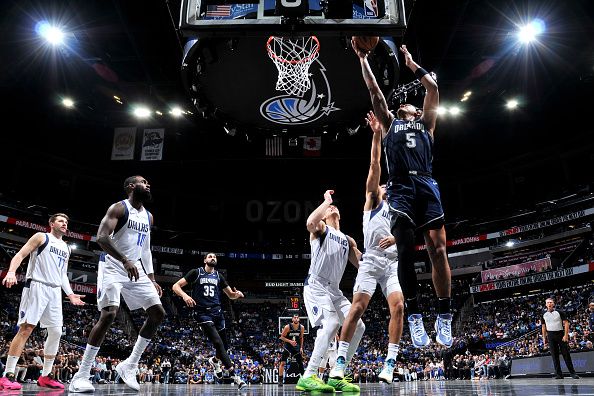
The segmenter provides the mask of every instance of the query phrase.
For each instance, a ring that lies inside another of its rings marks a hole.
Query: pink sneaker
[[[5,376],[0,378],[0,389],[7,390],[20,390],[23,386],[17,382],[16,381],[13,373],[10,373]]]
[[[52,374],[50,374],[46,376],[40,376],[37,381],[37,384],[42,387],[46,387],[56,389],[64,389],[64,385],[61,383],[55,380]]]

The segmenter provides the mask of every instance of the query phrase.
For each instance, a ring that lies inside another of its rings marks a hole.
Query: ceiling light
[[[74,107],[74,101],[72,99],[68,98],[63,98],[62,101],[62,105],[67,108],[71,108]]]
[[[175,107],[171,109],[169,113],[173,116],[176,117],[178,117],[182,115],[183,113],[182,109],[178,107]]]
[[[48,41],[51,45],[59,45],[63,43],[65,34],[61,29],[50,25],[49,23],[44,21],[39,23],[36,28],[38,34]]]
[[[151,112],[148,108],[144,107],[138,107],[133,110],[134,115],[139,118],[146,118],[150,116]]]
[[[447,114],[447,109],[444,107],[438,107],[437,110],[437,114],[439,115],[443,115]]]
[[[516,244],[515,243],[514,241],[509,241],[505,243],[505,246],[508,247],[512,247]]]
[[[534,19],[533,21],[526,25],[520,28],[517,34],[519,41],[525,44],[531,43],[536,40],[537,36],[544,32],[545,28],[544,20],[538,19]]]
[[[459,115],[461,111],[459,107],[455,106],[453,106],[449,109],[449,113],[454,116],[455,116]]]
[[[516,99],[510,99],[512,100],[508,100],[506,104],[506,108],[510,110],[516,109],[518,107],[519,103]]]
[[[472,91],[468,91],[464,93],[464,97],[468,97],[472,95]]]

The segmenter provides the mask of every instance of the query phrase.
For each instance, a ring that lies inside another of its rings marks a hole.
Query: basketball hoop
[[[309,67],[318,58],[320,45],[317,36],[311,36],[294,38],[270,36],[266,45],[268,54],[275,64],[278,71],[278,77],[276,85],[276,90],[283,91],[290,95],[301,97],[310,89],[311,85],[309,77]]]

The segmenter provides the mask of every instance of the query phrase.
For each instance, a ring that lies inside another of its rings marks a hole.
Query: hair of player
[[[545,302],[550,300],[551,301],[554,303],[555,303],[555,299],[552,297],[550,297],[546,299]]]
[[[205,254],[203,258],[205,261],[207,257],[212,254],[213,255],[216,257],[217,257],[216,253],[212,252],[209,252]]]
[[[131,176],[125,179],[123,187],[126,194],[129,194],[132,190],[133,189],[128,186],[131,184],[135,184],[137,178],[141,176],[135,175],[135,176]]]
[[[54,223],[58,216],[59,217],[63,217],[68,221],[69,221],[69,217],[66,214],[62,213],[55,213],[49,217],[49,223]]]

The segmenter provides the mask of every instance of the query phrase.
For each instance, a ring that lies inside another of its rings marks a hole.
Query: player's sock
[[[138,364],[140,358],[142,354],[145,350],[151,340],[145,338],[141,336],[138,336],[138,337],[132,352],[130,356],[127,360],[127,363],[132,364]]]
[[[49,358],[44,357],[42,373],[41,375],[44,376],[46,376],[50,374],[52,370],[53,365],[55,358],[47,359]]]
[[[388,353],[386,359],[387,360],[392,359],[396,360],[399,350],[399,345],[397,344],[389,343],[388,346]]]
[[[345,341],[339,341],[339,345],[337,351],[337,356],[340,356],[346,358],[348,351],[350,343]]]
[[[18,356],[14,356],[8,355],[7,358],[6,363],[6,367],[4,375],[6,376],[7,373],[15,373],[17,363],[19,358]]]
[[[89,377],[91,368],[92,365],[100,348],[101,347],[97,347],[87,344],[77,375],[79,373],[83,376]]]
[[[444,298],[440,297],[438,299],[438,314],[446,314],[451,313],[451,298],[447,297]]]
[[[412,297],[414,298],[406,298],[406,302],[405,302],[408,315],[416,314],[420,313],[418,305],[418,301],[417,297]]]

